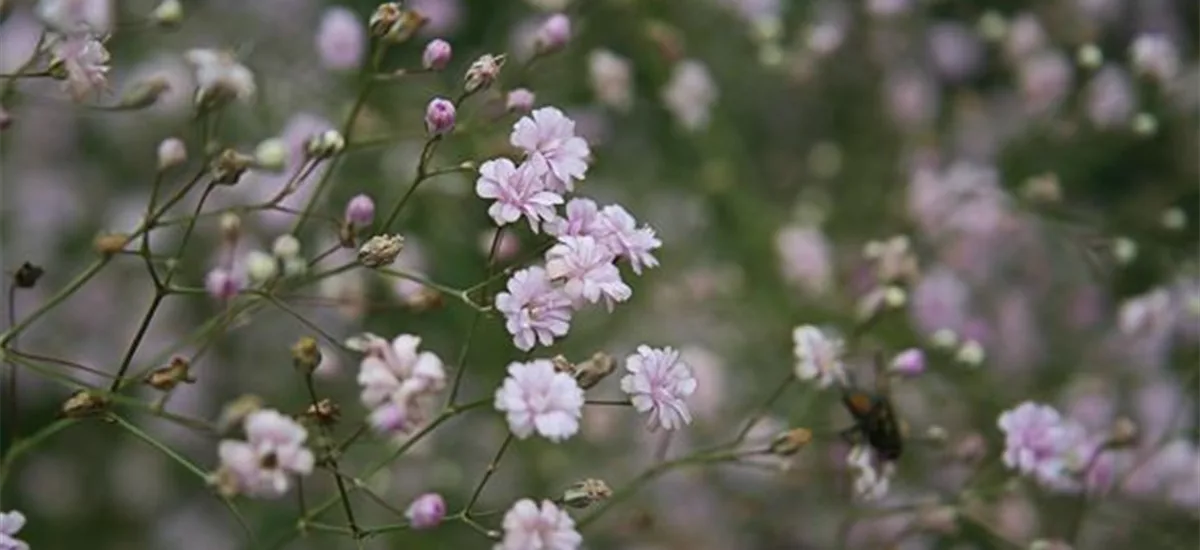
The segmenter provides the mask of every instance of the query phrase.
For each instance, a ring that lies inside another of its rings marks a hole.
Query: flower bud
[[[311,137],[306,143],[306,153],[310,158],[317,159],[325,159],[336,155],[342,151],[345,147],[345,140],[341,133],[336,130],[330,129]]]
[[[375,235],[358,249],[357,258],[363,266],[371,268],[384,266],[393,263],[403,247],[404,239],[399,235]]]
[[[1089,43],[1081,46],[1077,52],[1077,62],[1082,68],[1093,69],[1098,68],[1104,61],[1103,54],[1099,47],[1094,44]]]
[[[217,267],[207,273],[205,281],[205,286],[206,290],[211,297],[215,299],[225,301],[233,298],[242,290],[243,284],[240,278],[227,269]]]
[[[1160,222],[1163,227],[1168,230],[1177,231],[1186,227],[1187,223],[1187,217],[1185,211],[1181,208],[1177,207],[1173,207],[1166,210],[1162,213]]]
[[[612,491],[603,480],[589,478],[576,483],[565,491],[561,499],[562,503],[566,506],[580,509],[585,508],[595,503],[608,499],[612,496]]]
[[[165,27],[175,27],[181,23],[184,15],[182,4],[180,0],[164,0],[155,7],[151,14],[151,19],[160,26]]]
[[[255,150],[255,165],[263,169],[277,172],[282,171],[285,167],[288,154],[287,147],[283,140],[278,138],[269,138],[259,143]]]
[[[506,110],[513,113],[524,114],[530,112],[534,106],[535,98],[535,94],[531,91],[525,88],[518,88],[508,92],[506,100]]]
[[[894,373],[906,376],[917,376],[924,372],[925,368],[925,357],[923,351],[917,348],[910,348],[896,355],[889,366],[889,370]]]
[[[157,149],[157,154],[158,170],[163,171],[184,164],[187,160],[187,153],[186,146],[183,141],[178,138],[173,137],[162,140]]]
[[[237,183],[245,172],[255,163],[256,159],[240,153],[232,149],[225,149],[212,161],[211,170],[213,179],[217,184],[232,185]]]
[[[111,255],[122,251],[130,239],[128,235],[123,233],[106,233],[98,236],[94,239],[93,244],[94,249],[99,253],[103,255]]]
[[[1151,113],[1142,112],[1135,115],[1132,124],[1132,128],[1135,134],[1145,137],[1153,136],[1158,131],[1158,119]]]
[[[180,383],[192,384],[197,380],[190,375],[190,364],[187,359],[180,357],[174,357],[168,366],[157,369],[147,374],[144,379],[144,383],[160,391],[168,392],[174,389]]]
[[[969,366],[979,366],[985,360],[985,351],[981,344],[974,340],[967,340],[959,348],[955,356],[956,360]]]
[[[1111,247],[1114,259],[1120,264],[1126,265],[1134,261],[1139,253],[1136,241],[1126,237],[1118,237],[1113,240]]]
[[[117,109],[133,110],[145,108],[154,105],[162,95],[170,89],[170,84],[166,77],[159,75],[154,75],[142,81],[135,83],[123,93],[116,106]]]
[[[261,283],[269,280],[275,277],[278,273],[279,266],[275,258],[269,254],[257,250],[246,253],[245,262],[247,273],[252,281],[256,283]]]
[[[770,446],[770,452],[775,455],[784,457],[793,455],[802,449],[812,441],[813,435],[810,429],[803,428],[796,428],[778,434],[773,440]]]
[[[317,340],[310,336],[303,336],[292,346],[291,351],[294,367],[303,374],[308,375],[312,373],[321,362],[322,355]]]
[[[219,230],[221,238],[227,243],[236,243],[240,237],[242,224],[241,219],[237,214],[229,212],[222,215],[219,221]]]
[[[577,382],[582,389],[590,389],[616,370],[616,361],[609,355],[602,352],[596,352],[591,358],[573,367],[572,373]]]
[[[957,346],[959,339],[958,335],[952,330],[948,329],[938,329],[931,335],[931,341],[936,348],[945,349],[950,349]]]
[[[444,518],[446,510],[446,505],[442,497],[436,493],[427,493],[418,497],[410,504],[405,513],[406,518],[413,529],[421,530],[428,529],[438,526]]]
[[[440,39],[434,39],[427,44],[423,52],[422,59],[422,65],[425,69],[435,71],[441,71],[448,65],[452,58],[452,47],[447,41]]]
[[[465,75],[465,80],[464,89],[467,94],[471,94],[488,88],[496,79],[503,66],[505,59],[504,55],[494,56],[490,54],[484,54],[471,64]]]
[[[277,237],[273,243],[272,250],[273,255],[278,258],[284,260],[298,257],[301,250],[301,243],[294,235],[288,234]]]
[[[430,101],[427,107],[425,118],[425,122],[427,130],[431,135],[436,136],[444,135],[453,130],[455,124],[456,112],[454,104],[450,101],[444,98],[438,97]]]
[[[400,43],[407,40],[429,20],[416,11],[403,9],[400,2],[388,2],[380,5],[369,20],[369,28],[373,36],[392,43]]]
[[[263,400],[258,396],[251,394],[244,394],[224,406],[217,420],[217,428],[219,432],[224,433],[241,424],[244,419],[251,414],[263,408],[264,404]]]
[[[60,412],[63,417],[70,418],[80,418],[96,414],[103,411],[109,405],[109,400],[104,396],[98,393],[87,390],[78,390],[67,399],[60,408]]]
[[[365,194],[359,194],[354,197],[347,203],[344,216],[346,221],[355,227],[365,227],[372,223],[375,213],[375,204],[371,197]]]
[[[36,265],[29,262],[24,262],[14,274],[14,284],[19,288],[33,288],[44,273],[44,269]]]
[[[571,38],[571,23],[569,18],[562,13],[553,15],[546,20],[538,30],[536,40],[536,46],[538,53],[545,54],[552,53],[563,48]]]

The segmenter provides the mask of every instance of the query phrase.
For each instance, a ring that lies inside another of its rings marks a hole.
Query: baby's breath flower
[[[666,107],[685,130],[694,131],[702,129],[708,125],[712,106],[717,100],[716,85],[705,65],[697,60],[684,60],[674,66],[670,79],[661,93],[661,98]]]
[[[237,295],[242,289],[245,283],[240,274],[226,268],[218,267],[208,272],[205,279],[205,288],[211,298],[224,301],[231,299]]]
[[[427,493],[418,497],[410,504],[405,513],[406,518],[413,529],[422,530],[430,529],[439,525],[445,516],[446,506],[443,498],[438,493]]]
[[[629,374],[621,379],[621,390],[630,395],[634,407],[640,412],[649,413],[647,427],[652,431],[659,429],[674,430],[691,423],[692,417],[684,399],[696,392],[697,384],[689,366],[679,359],[679,352],[671,347],[657,348],[642,345],[637,348],[637,353],[627,357],[625,363]]]
[[[437,355],[428,351],[418,351],[421,341],[419,337],[408,334],[400,334],[390,344],[385,340],[369,333],[347,342],[348,347],[365,352],[357,379],[362,389],[361,402],[372,411],[370,419],[376,430],[387,433],[407,433],[424,422],[426,418],[425,405],[426,397],[442,390],[445,385],[445,375],[443,363]]]
[[[843,343],[839,337],[825,334],[821,329],[811,325],[802,325],[793,330],[794,354],[796,359],[795,372],[800,380],[816,380],[819,387],[827,388],[836,383],[846,383],[846,375],[842,361]]]
[[[563,291],[565,295],[579,305],[585,302],[596,303],[603,298],[610,313],[616,302],[627,301],[632,295],[632,289],[621,280],[619,269],[613,263],[615,256],[611,250],[590,236],[565,236],[560,238],[558,243],[546,253],[546,272],[551,279],[564,281]]]
[[[329,68],[339,70],[351,69],[358,66],[364,52],[366,39],[363,24],[353,10],[339,6],[327,8],[322,17],[315,40],[316,48],[323,65]]]
[[[546,174],[544,166],[532,161],[527,161],[516,167],[509,159],[500,158],[485,162],[480,166],[475,188],[476,194],[481,198],[495,200],[487,211],[496,225],[501,226],[518,221],[522,216],[527,219],[532,230],[536,233],[540,231],[540,222],[552,220],[556,217],[554,206],[562,203],[563,199],[560,195],[545,188]]]
[[[162,140],[159,145],[157,150],[158,170],[166,170],[181,165],[187,161],[187,153],[186,146],[182,140],[178,138],[173,137]]]
[[[1135,39],[1130,48],[1130,57],[1133,68],[1136,73],[1149,76],[1163,83],[1170,82],[1178,75],[1180,68],[1180,62],[1178,50],[1166,35],[1159,34],[1142,34]]]
[[[526,88],[517,88],[509,91],[506,97],[506,111],[514,113],[527,113],[531,111],[535,102],[536,97],[534,93]]]
[[[110,55],[102,42],[94,36],[86,33],[73,33],[65,36],[57,36],[51,45],[53,59],[50,66],[61,68],[64,81],[63,86],[75,101],[82,101],[90,94],[106,89]]]
[[[582,536],[576,531],[574,522],[566,512],[561,510],[549,500],[543,500],[540,506],[531,499],[522,499],[514,504],[503,519],[504,536],[501,542],[494,546],[494,550],[576,550],[582,545]]]
[[[551,16],[543,22],[536,35],[536,47],[538,52],[544,54],[555,52],[563,48],[571,38],[571,21],[566,15],[559,13]]]
[[[565,336],[569,330],[572,313],[572,302],[562,291],[552,283],[545,269],[537,265],[515,272],[506,285],[507,290],[498,294],[495,299],[495,308],[506,317],[506,328],[513,337],[514,346],[524,351],[529,351],[539,342],[544,346],[550,346],[556,337]]]
[[[253,412],[247,416],[244,425],[246,440],[222,440],[218,450],[221,461],[221,471],[229,475],[228,479],[237,493],[259,498],[279,498],[291,488],[291,476],[305,476],[311,473],[315,462],[313,453],[303,445],[308,436],[307,430],[290,418],[270,409]]]
[[[573,191],[575,182],[585,178],[588,167],[589,147],[586,141],[575,134],[575,123],[555,107],[543,107],[532,112],[529,116],[523,117],[514,125],[510,138],[511,144],[523,150],[531,162],[548,167],[547,188],[553,192]]]
[[[593,91],[600,102],[621,112],[626,112],[631,108],[633,100],[632,79],[632,66],[628,60],[608,50],[599,49],[591,52],[588,57],[589,79]]]
[[[578,432],[584,398],[583,391],[571,375],[556,370],[552,361],[539,359],[526,363],[515,362],[508,365],[508,376],[495,394],[494,405],[497,410],[505,414],[510,429],[513,435],[520,439],[526,439],[535,432],[553,442],[560,442],[569,438]]]
[[[26,522],[26,517],[19,511],[13,510],[8,512],[0,512],[0,549],[7,550],[29,550],[30,546],[23,541],[16,538],[17,533],[22,529]]]

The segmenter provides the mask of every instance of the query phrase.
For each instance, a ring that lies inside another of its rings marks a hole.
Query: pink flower
[[[514,338],[514,346],[524,351],[530,351],[538,341],[544,346],[550,346],[556,337],[567,335],[572,314],[572,302],[560,288],[555,287],[542,267],[534,266],[516,272],[507,282],[507,292],[499,292],[495,299],[496,309],[506,316],[506,328]]]
[[[692,418],[684,399],[695,392],[697,383],[688,365],[679,360],[679,352],[670,347],[656,348],[640,344],[636,353],[626,358],[626,369],[631,373],[621,378],[621,390],[630,395],[634,407],[640,412],[649,413],[647,426],[652,432],[660,428],[674,430],[691,423]]]
[[[207,291],[210,296],[219,300],[228,300],[236,296],[242,289],[245,283],[244,279],[238,274],[228,269],[219,267],[211,270],[206,276],[205,285]]]
[[[560,13],[551,16],[543,22],[542,26],[538,29],[536,37],[536,44],[539,51],[543,53],[548,53],[556,51],[564,47],[571,38],[571,20],[565,15]]]
[[[551,190],[559,192],[574,190],[574,182],[583,179],[586,175],[590,150],[586,141],[575,135],[575,123],[564,115],[559,109],[552,107],[542,107],[517,121],[510,136],[510,144],[525,151],[530,159],[547,166],[552,177],[547,177],[547,187]]]
[[[612,251],[589,236],[565,236],[560,238],[558,243],[547,252],[546,269],[548,276],[554,280],[565,280],[563,291],[565,295],[577,304],[583,302],[596,303],[603,297],[610,313],[615,303],[628,300],[632,294],[632,289],[622,281],[619,270],[613,263],[615,256]]]
[[[893,372],[907,376],[916,376],[925,371],[925,357],[923,351],[918,348],[911,348],[901,352],[894,357],[890,365],[889,369]]]
[[[526,88],[517,88],[509,91],[506,97],[506,110],[510,112],[519,113],[526,113],[531,110],[535,102],[536,97],[534,93]]]
[[[344,7],[335,6],[326,9],[320,22],[315,41],[317,50],[323,65],[329,68],[341,70],[358,67],[364,51],[366,39],[364,24],[352,10]]]
[[[1076,492],[1084,487],[1093,492],[1106,490],[1113,480],[1113,458],[1110,453],[1097,454],[1102,448],[1100,439],[1088,435],[1085,429],[1078,423],[1064,418],[1053,407],[1026,401],[1016,408],[1006,411],[999,416],[998,425],[1005,434],[1006,447],[1002,459],[1007,467],[1034,478],[1045,488],[1060,492]]]
[[[1137,98],[1127,73],[1122,69],[1114,65],[1109,65],[1099,70],[1088,84],[1085,93],[1085,102],[1087,115],[1093,124],[1101,128],[1121,125],[1128,121],[1137,107]]]
[[[827,388],[835,383],[844,383],[847,379],[842,361],[843,343],[839,338],[826,334],[820,329],[811,325],[803,325],[793,329],[793,351],[796,361],[794,369],[797,377],[801,380],[817,380],[818,387]]]
[[[482,198],[496,200],[488,209],[489,214],[499,227],[516,221],[523,216],[527,219],[532,230],[536,233],[540,232],[538,222],[553,220],[556,216],[554,206],[563,202],[563,198],[558,194],[545,188],[545,175],[536,164],[528,161],[516,167],[510,160],[501,158],[484,162],[479,170],[480,176],[476,183],[476,194]]]
[[[560,442],[569,438],[578,432],[584,398],[583,391],[573,377],[566,373],[556,371],[553,362],[546,360],[535,360],[527,363],[513,362],[508,365],[508,376],[495,394],[494,407],[505,415],[512,434],[524,440],[535,432],[553,442]]]
[[[660,247],[662,243],[655,235],[655,231],[648,226],[636,227],[636,221],[621,205],[608,205],[599,212],[596,225],[597,238],[607,245],[617,256],[626,258],[636,274],[641,275],[643,267],[652,268],[658,266],[658,261],[650,252]]]
[[[425,118],[425,122],[426,128],[430,135],[437,136],[446,134],[453,130],[456,120],[456,109],[454,103],[444,98],[438,97],[433,99],[428,103]]]
[[[1178,50],[1167,36],[1160,34],[1142,34],[1135,39],[1130,49],[1130,60],[1136,73],[1149,76],[1163,83],[1171,82],[1178,74],[1180,69],[1180,62]]]
[[[1159,449],[1144,463],[1130,474],[1124,489],[1128,492],[1138,495],[1156,495],[1177,506],[1193,511],[1200,507],[1200,449],[1186,439],[1175,439]]]
[[[545,222],[543,226],[547,233],[555,237],[572,236],[581,236],[586,235],[598,237],[602,229],[598,224],[599,219],[599,208],[593,200],[585,198],[572,198],[566,205],[565,210],[566,216],[552,219]]]
[[[58,38],[52,45],[53,57],[62,63],[66,76],[63,86],[75,101],[82,101],[89,93],[101,91],[106,87],[110,56],[104,44],[91,35],[84,33],[74,33],[68,36]]]
[[[405,517],[413,528],[419,530],[433,528],[440,524],[445,515],[446,505],[442,496],[436,493],[426,493],[416,498],[406,510]]]
[[[29,550],[30,546],[25,542],[15,538],[16,534],[22,529],[26,522],[25,516],[19,511],[14,510],[9,512],[0,512],[0,550]]]
[[[1072,66],[1068,58],[1060,52],[1051,50],[1031,54],[1020,61],[1017,74],[1019,87],[1026,110],[1031,114],[1042,114],[1055,108],[1064,100],[1072,85],[1074,79]]]
[[[373,425],[382,432],[408,432],[425,420],[423,397],[441,391],[445,385],[445,374],[441,359],[434,353],[427,351],[417,352],[421,339],[414,335],[400,334],[390,344],[382,338],[368,333],[347,342],[347,347],[364,352],[357,381],[362,388],[360,399],[365,406],[373,410],[370,418]]]
[[[365,194],[360,194],[353,197],[346,205],[344,217],[346,221],[355,227],[364,227],[371,224],[374,218],[375,212],[375,204],[371,197]]]
[[[576,531],[574,522],[566,512],[561,510],[550,500],[542,500],[540,508],[532,499],[522,499],[514,504],[504,517],[503,522],[504,537],[500,543],[494,546],[494,550],[576,550],[582,545],[582,536]]]
[[[832,267],[831,248],[828,240],[820,229],[797,226],[792,226],[780,230],[775,237],[776,250],[779,255],[784,278],[789,282],[799,285],[804,291],[814,294],[821,294],[828,290],[832,282]]]
[[[247,416],[244,425],[247,441],[221,440],[218,451],[223,469],[232,474],[238,492],[253,497],[276,498],[286,493],[290,488],[292,475],[309,475],[314,467],[314,455],[304,444],[308,434],[304,427],[275,410],[258,410]]]

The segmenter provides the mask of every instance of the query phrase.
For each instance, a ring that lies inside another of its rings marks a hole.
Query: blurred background
[[[604,204],[619,203],[659,233],[661,267],[627,279],[635,296],[609,315],[600,308],[576,315],[569,338],[534,354],[582,360],[599,350],[621,359],[641,343],[679,348],[700,383],[690,402],[696,423],[672,439],[671,457],[728,440],[793,369],[791,330],[804,323],[851,330],[863,301],[877,286],[867,243],[907,234],[920,271],[904,281],[905,311],[885,318],[867,337],[882,350],[927,349],[927,373],[892,385],[894,405],[914,432],[942,429],[939,443],[910,445],[886,499],[867,507],[850,499],[843,444],[821,438],[792,458],[673,471],[649,483],[583,531],[586,548],[1013,548],[1073,534],[1078,501],[1014,481],[998,460],[1005,444],[995,418],[1027,399],[1048,404],[1099,433],[1124,416],[1138,425],[1140,441],[1120,454],[1117,483],[1087,506],[1076,548],[1195,548],[1200,540],[1200,453],[1196,449],[1200,327],[1198,106],[1200,9],[1189,0],[920,1],[419,0],[403,3],[429,19],[413,38],[387,50],[383,70],[419,68],[425,43],[439,37],[453,45],[453,60],[442,72],[410,75],[374,85],[316,213],[337,220],[351,196],[369,193],[384,212],[407,190],[426,136],[423,118],[429,98],[457,96],[469,64],[485,52],[509,56],[497,84],[459,109],[457,130],[435,151],[433,168],[505,155],[515,114],[505,113],[505,93],[521,86],[574,119],[595,158],[578,192]],[[374,1],[283,0],[182,2],[182,22],[171,29],[154,23],[155,1],[0,2],[0,75],[19,73],[40,40],[46,6],[75,13],[109,36],[108,95],[75,103],[52,78],[6,79],[0,145],[3,267],[11,275],[27,260],[46,269],[38,284],[5,297],[18,322],[96,261],[96,236],[135,230],[143,216],[156,174],[156,147],[168,137],[185,139],[192,163],[165,184],[176,189],[201,159],[192,99],[195,82],[183,54],[191,48],[227,49],[256,76],[254,99],[230,106],[216,134],[223,144],[251,154],[264,139],[282,139],[294,169],[310,135],[341,126],[360,91]],[[19,536],[36,548],[171,548],[178,550],[255,547],[204,482],[158,449],[114,424],[87,418],[56,431],[5,464],[0,510],[21,510],[29,519]],[[172,392],[165,410],[214,422],[230,400],[249,392],[284,412],[302,412],[309,401],[288,349],[312,329],[278,308],[262,308],[219,331],[202,330],[227,307],[200,291],[166,298],[131,361],[136,372],[204,351],[192,366],[196,381]],[[46,433],[79,383],[107,386],[154,296],[152,280],[136,255],[119,255],[83,287],[20,335],[20,350],[87,365],[100,374],[57,366],[19,371],[19,410],[6,409],[4,443]],[[588,407],[580,436],[558,446],[537,438],[516,443],[483,493],[478,509],[501,511],[522,496],[553,498],[577,480],[596,477],[619,489],[652,465],[659,439],[631,409]],[[475,311],[414,284],[355,269],[298,290],[287,303],[330,336],[415,334],[453,370]],[[399,265],[453,289],[482,282],[493,226],[468,174],[454,173],[423,183],[397,224],[407,241]],[[450,420],[371,480],[372,489],[401,510],[420,493],[437,491],[460,510],[507,431],[501,417],[486,407]],[[751,434],[760,444],[790,426],[832,431],[849,423],[834,393],[794,383]],[[492,396],[509,362],[521,359],[500,319],[486,318],[474,335],[463,394],[468,401]],[[366,412],[357,400],[357,356],[326,346],[318,387],[343,407],[337,434],[350,434]],[[217,467],[216,437],[131,409],[125,415],[155,440],[207,471]],[[178,285],[198,289],[226,251],[216,214],[200,218],[179,265]],[[429,532],[394,531],[365,541],[364,547],[476,548],[491,544],[460,522]],[[293,531],[298,513],[293,497],[272,501],[239,500],[239,509],[261,544]],[[214,191],[208,210],[266,200],[287,176],[253,169],[237,184]],[[293,226],[291,215],[245,212],[235,254],[264,249]],[[571,17],[571,38],[563,50],[530,63],[539,27],[554,12]],[[144,110],[100,110],[149,78],[164,78],[170,88]],[[343,470],[359,472],[398,444],[372,435],[342,459]],[[319,222],[297,234],[309,259],[339,242],[336,223]],[[1169,445],[1179,465],[1137,485],[1125,479]],[[499,247],[505,265],[532,255],[540,242],[522,228]],[[180,223],[151,233],[152,248],[168,258],[183,234]],[[362,524],[401,522],[392,512],[356,495]],[[315,533],[286,548],[355,548],[348,538]],[[284,204],[302,209],[328,164],[310,175]],[[329,477],[317,471],[304,485],[314,501],[334,493]],[[615,375],[588,393],[590,398],[621,398]],[[138,386],[127,400],[152,404],[161,392]],[[354,257],[343,248],[319,264],[331,268]],[[847,366],[869,380],[870,362],[853,356]],[[167,217],[187,216],[197,204],[191,195]],[[342,524],[336,508],[321,521]]]

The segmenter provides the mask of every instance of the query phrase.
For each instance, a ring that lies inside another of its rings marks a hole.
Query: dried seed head
[[[556,372],[559,372],[573,375],[575,371],[575,365],[568,360],[564,355],[557,355],[551,359],[551,360]]]
[[[60,412],[63,417],[72,418],[80,418],[97,414],[107,408],[109,401],[104,395],[87,390],[78,390],[62,404]]]
[[[96,252],[105,255],[111,255],[122,251],[130,239],[128,234],[122,233],[106,233],[96,237],[93,242],[93,247]]]
[[[307,375],[312,373],[321,362],[322,356],[318,343],[315,338],[308,336],[303,336],[292,346],[291,351],[294,366],[301,372]]]
[[[582,389],[590,389],[616,370],[616,362],[611,356],[602,352],[595,352],[591,358],[575,366],[573,375]]]
[[[576,483],[565,491],[562,497],[562,501],[565,506],[582,509],[611,497],[612,491],[603,480],[589,478]]]
[[[257,162],[254,158],[231,149],[224,149],[213,161],[211,167],[212,177],[215,183],[226,185],[233,185],[237,183],[245,172]]]
[[[33,288],[44,273],[44,269],[36,265],[29,262],[24,262],[18,269],[14,275],[14,283],[19,288]]]
[[[190,375],[190,363],[184,357],[174,357],[169,365],[155,370],[150,373],[145,377],[144,382],[154,388],[165,392],[173,390],[180,383],[185,383],[189,384],[193,383],[197,380]]]
[[[409,39],[427,22],[428,18],[413,10],[403,9],[400,2],[389,2],[379,5],[369,21],[368,25],[372,36],[393,43],[401,43]]]
[[[358,251],[357,258],[364,267],[374,268],[389,265],[394,261],[402,249],[404,241],[403,237],[399,235],[376,235],[363,244]]]
[[[794,455],[812,441],[813,435],[810,429],[802,428],[796,428],[779,433],[773,440],[770,446],[770,452],[775,455],[783,457]]]
[[[497,78],[505,62],[505,55],[484,54],[474,61],[468,69],[465,76],[464,90],[468,95],[487,89]]]
[[[325,398],[307,408],[305,415],[319,424],[327,426],[335,424],[340,416],[340,407],[330,399]]]

